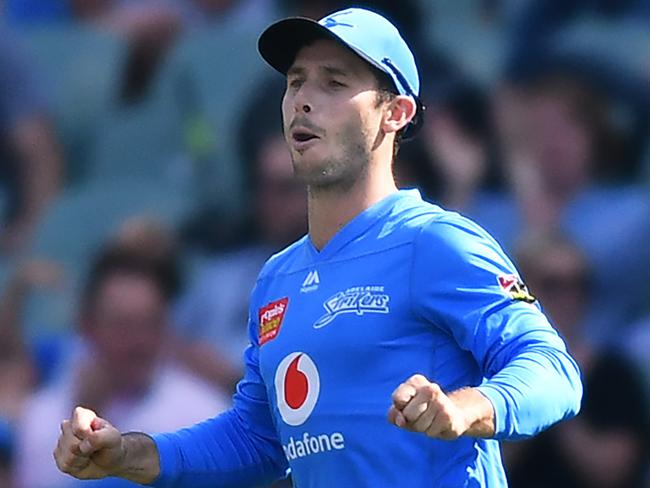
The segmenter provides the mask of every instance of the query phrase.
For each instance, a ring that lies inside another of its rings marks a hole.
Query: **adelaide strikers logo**
[[[294,352],[285,357],[278,366],[275,376],[275,386],[278,409],[282,418],[287,425],[296,426],[303,424],[311,414],[317,402],[320,389],[320,381],[318,371],[314,362],[305,352]]]

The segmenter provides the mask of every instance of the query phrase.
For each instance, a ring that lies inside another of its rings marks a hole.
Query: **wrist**
[[[462,435],[474,437],[491,437],[495,434],[494,421],[494,409],[491,402],[476,388],[463,388],[453,391],[448,395],[450,399],[456,406],[464,417],[465,421],[466,429]]]
[[[128,471],[127,461],[128,457],[128,445],[127,434],[122,434],[121,436],[120,445],[117,452],[117,458],[114,464],[113,469],[109,470],[109,476],[121,477],[125,477],[127,475]]]
[[[118,457],[114,464],[115,468],[111,471],[110,476],[114,476],[126,479],[141,484],[147,484],[152,482],[159,476],[160,468],[157,449],[152,438],[145,434],[134,432],[122,434]]]

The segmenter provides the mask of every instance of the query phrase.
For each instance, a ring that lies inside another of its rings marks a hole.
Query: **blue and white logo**
[[[320,283],[320,279],[317,269],[309,272],[307,276],[303,282],[300,290],[302,294],[317,290]]]
[[[349,15],[351,12],[348,10],[340,12],[337,12],[320,20],[319,23],[327,28],[338,27],[336,26],[354,27],[354,25],[349,23],[341,22],[338,21],[337,18],[338,17]]]
[[[388,314],[390,297],[384,291],[384,286],[362,286],[347,289],[345,292],[339,292],[324,302],[323,305],[327,313],[318,319],[313,325],[316,330],[329,324],[337,317],[342,314],[351,313],[361,316],[367,313],[375,313]]]

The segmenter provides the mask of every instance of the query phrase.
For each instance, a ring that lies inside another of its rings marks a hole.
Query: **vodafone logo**
[[[303,424],[312,412],[317,402],[320,389],[320,381],[318,371],[314,362],[305,352],[295,352],[286,356],[279,364],[275,376],[275,386],[278,409],[284,422],[292,426],[297,426]]]

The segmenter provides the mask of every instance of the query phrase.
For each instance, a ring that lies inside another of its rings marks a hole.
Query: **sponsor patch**
[[[284,422],[292,426],[297,426],[302,424],[308,419],[315,407],[319,397],[320,387],[320,378],[318,370],[313,360],[308,354],[301,352],[295,352],[286,356],[278,365],[275,376],[276,398],[278,410]]]
[[[501,288],[505,294],[514,300],[521,301],[528,303],[534,303],[537,299],[532,295],[530,293],[527,287],[519,277],[513,274],[506,274],[497,276],[497,280]]]
[[[289,299],[286,297],[270,303],[260,309],[259,310],[259,342],[260,346],[276,338],[280,330],[287,308]]]

